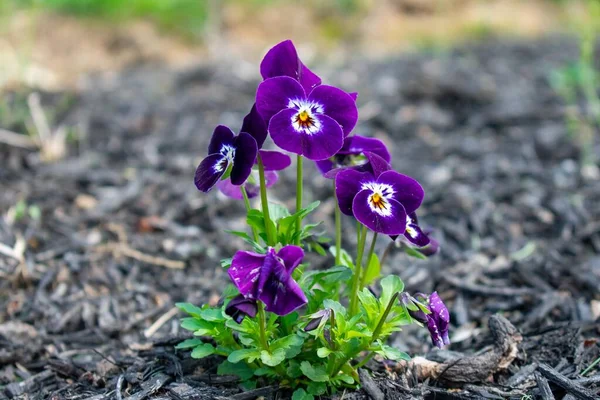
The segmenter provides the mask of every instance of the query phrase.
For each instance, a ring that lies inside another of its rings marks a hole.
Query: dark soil
[[[41,163],[37,152],[0,144],[0,242],[16,254],[0,256],[0,397],[36,399],[214,399],[287,398],[288,392],[272,386],[244,394],[230,377],[216,376],[216,359],[192,360],[187,351],[175,351],[173,346],[189,334],[179,328],[174,302],[215,303],[227,279],[218,262],[244,245],[225,233],[224,229],[245,230],[243,205],[214,193],[204,195],[196,191],[191,178],[216,123],[238,128],[253,99],[259,69],[232,61],[177,72],[154,65],[140,66],[111,77],[90,77],[80,93],[42,93],[42,105],[53,128],[71,126],[76,134],[66,159],[52,164]],[[432,351],[425,329],[410,328],[393,339],[394,346],[437,362],[464,363],[486,354],[497,354],[501,360],[509,353],[489,317],[500,312],[519,332],[506,328],[519,347],[504,366],[497,362],[473,378],[455,373],[429,378],[411,367],[370,362],[371,376],[363,372],[365,391],[341,394],[335,398],[459,398],[597,398],[600,388],[599,367],[582,372],[600,356],[600,184],[597,165],[582,167],[580,144],[566,130],[566,106],[548,84],[549,72],[577,60],[577,43],[556,37],[533,42],[492,41],[441,54],[415,54],[375,63],[356,60],[341,66],[314,68],[349,91],[358,90],[362,121],[355,132],[381,138],[392,148],[394,168],[420,180],[427,192],[421,218],[442,244],[442,252],[427,261],[416,261],[392,250],[383,272],[401,274],[410,292],[438,290],[451,309],[453,344],[445,351]],[[25,91],[2,95],[0,127],[21,133],[31,124]],[[318,178],[312,165],[307,171],[308,199],[324,200],[314,220],[323,219],[329,232],[333,232],[331,182]],[[273,200],[292,202],[294,171],[288,170],[276,188]],[[33,216],[14,210],[20,199],[34,207]],[[352,241],[353,223],[343,221]],[[600,155],[599,139],[590,153]],[[35,206],[41,210],[41,218],[35,219]],[[319,259],[316,268],[330,263]]]

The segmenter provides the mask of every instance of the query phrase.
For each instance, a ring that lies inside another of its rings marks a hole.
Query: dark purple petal
[[[301,62],[292,41],[287,40],[278,44],[269,50],[263,59],[260,66],[261,76],[265,79],[281,76],[287,76],[299,81],[302,86],[308,91],[321,83],[321,79],[304,65]]]
[[[402,204],[406,211],[409,214],[415,211],[421,204],[424,197],[424,191],[420,184],[416,180],[412,178],[394,171],[387,171],[378,176],[377,181],[379,183],[384,183],[392,186],[394,191],[393,198]]]
[[[384,172],[391,170],[391,166],[380,156],[374,153],[368,152],[364,152],[366,158],[367,158],[368,162],[362,166],[364,170],[369,172],[373,174],[373,176],[378,177]]]
[[[257,177],[254,182],[246,181],[243,185],[233,185],[229,179],[221,180],[216,185],[219,190],[226,196],[234,199],[241,200],[243,199],[243,195],[241,189],[242,186],[245,188],[249,199],[257,197],[260,192],[260,188]],[[273,186],[278,180],[278,176],[276,172],[272,171],[265,171],[266,188]]]
[[[227,158],[220,154],[211,154],[202,161],[196,169],[194,181],[196,186],[201,192],[209,192],[225,172],[228,166]]]
[[[315,118],[318,130],[311,133],[306,133],[303,129],[297,130],[294,126],[293,122],[297,111],[293,109],[287,109],[281,111],[272,118],[269,124],[269,131],[275,144],[284,150],[294,153],[302,155],[311,160],[321,160],[326,159],[334,155],[341,147],[343,143],[343,133],[337,122],[325,115],[316,114]]]
[[[241,132],[235,139],[235,154],[230,178],[233,185],[240,185],[244,183],[250,174],[255,161],[258,149],[257,148],[256,140],[249,134],[245,132]]]
[[[440,246],[438,241],[428,236],[430,240],[430,243],[426,246],[422,248],[416,249],[427,257],[430,257],[436,254],[439,250]]]
[[[225,313],[230,316],[239,324],[243,321],[244,317],[247,316],[254,318],[257,313],[257,304],[256,300],[248,299],[240,294],[232,299],[227,305],[225,309]]]
[[[302,248],[298,246],[288,245],[282,248],[276,255],[283,260],[285,267],[290,275],[301,262],[304,256],[304,252]]]
[[[250,134],[256,141],[258,149],[262,148],[267,136],[267,125],[260,114],[258,112],[255,103],[251,109],[250,113],[245,116],[241,129],[241,132],[245,132]]]
[[[266,285],[259,299],[265,303],[265,309],[276,314],[281,316],[286,315],[296,310],[306,304],[308,301],[304,293],[298,284],[290,277],[285,283],[274,279],[270,280]]]
[[[433,345],[434,345],[439,348],[443,348],[444,344],[443,338],[435,321],[431,316],[432,315],[427,315],[427,328],[428,328]]]
[[[290,100],[304,100],[306,96],[305,92],[301,85],[295,80],[286,76],[281,76],[268,79],[259,84],[256,96],[256,107],[259,113],[267,124],[273,116],[282,110],[287,109],[290,104]],[[271,131],[270,125],[268,130]]]
[[[265,171],[279,171],[284,169],[291,165],[291,160],[289,156],[283,153],[276,151],[262,150],[258,150],[261,157]]]
[[[335,120],[342,128],[344,136],[348,136],[357,123],[358,117],[358,110],[355,102],[350,95],[340,89],[332,86],[321,85],[314,88],[308,97],[310,101],[320,104],[323,108],[323,113]]]
[[[379,156],[388,163],[390,162],[391,158],[389,151],[384,143],[379,139],[355,135],[346,138],[343,146],[339,153],[340,154],[359,154],[367,152],[373,153]]]
[[[447,308],[439,296],[437,292],[433,292],[429,297],[429,308],[432,312],[431,316],[435,321],[441,335],[446,337],[448,334],[450,318],[448,309]]]
[[[244,251],[237,251],[233,258],[231,266],[228,271],[228,273],[234,284],[237,287],[241,294],[250,299],[256,299],[262,290],[262,286],[260,286],[260,279],[264,272],[262,267],[266,257],[265,255]]]
[[[218,125],[215,129],[211,138],[208,149],[208,154],[214,154],[222,152],[223,145],[227,145],[232,146],[234,141],[235,134],[226,126],[222,125]]]
[[[409,242],[419,247],[423,247],[427,246],[430,242],[429,238],[421,229],[418,224],[416,213],[414,212],[408,215],[407,220],[406,230],[404,235]]]
[[[355,218],[370,229],[376,232],[388,235],[400,234],[404,233],[406,222],[406,213],[403,206],[398,202],[392,198],[386,198],[380,197],[379,202],[382,207],[377,207],[371,197],[374,192],[368,189],[363,189],[354,197],[352,209]]]
[[[356,102],[358,97],[358,92],[352,92],[348,93],[351,98]]]
[[[374,178],[369,172],[361,172],[351,169],[350,169],[339,172],[335,178],[335,186],[336,196],[341,212],[347,215],[351,216],[353,215],[352,206],[354,198],[361,189],[361,184],[370,180],[374,180]]]
[[[332,159],[327,159],[323,160],[320,160],[315,162],[317,168],[326,178],[331,179],[335,178],[336,174],[330,177],[331,176],[325,176],[328,172],[334,169],[334,163],[330,160]]]
[[[308,316],[310,319],[308,323],[304,329],[305,332],[309,332],[318,328],[322,328],[326,324],[330,317],[333,312],[332,308],[326,308]]]

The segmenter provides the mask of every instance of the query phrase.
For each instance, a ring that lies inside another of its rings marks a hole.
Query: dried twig
[[[22,148],[27,149],[37,149],[38,146],[35,141],[28,136],[7,130],[3,129],[0,129],[0,143],[6,144],[10,146]]]
[[[149,328],[144,331],[144,337],[149,338],[155,334],[158,329],[176,315],[179,310],[175,307],[174,307],[164,314],[152,324]]]

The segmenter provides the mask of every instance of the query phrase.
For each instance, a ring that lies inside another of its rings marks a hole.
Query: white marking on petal
[[[293,127],[296,132],[311,135],[320,132],[322,124],[319,120],[318,114],[323,114],[325,108],[320,104],[315,102],[299,99],[289,99],[288,108],[294,109],[298,112],[292,116],[291,121]]]
[[[367,200],[367,203],[372,212],[374,212],[383,217],[388,217],[392,215],[392,209],[390,200],[395,192],[392,185],[374,182],[368,182],[361,185],[361,189],[372,191]]]

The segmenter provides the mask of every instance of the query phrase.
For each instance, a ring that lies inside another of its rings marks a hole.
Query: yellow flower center
[[[311,128],[315,125],[315,121],[313,117],[309,112],[308,110],[301,110],[295,117],[295,122],[301,127],[306,129],[307,128]]]
[[[307,122],[310,117],[307,111],[305,110],[304,110],[298,114],[298,117],[301,122]]]
[[[384,198],[378,193],[376,192],[371,195],[371,199],[370,199],[373,206],[378,209],[384,209],[386,206],[386,202]]]

